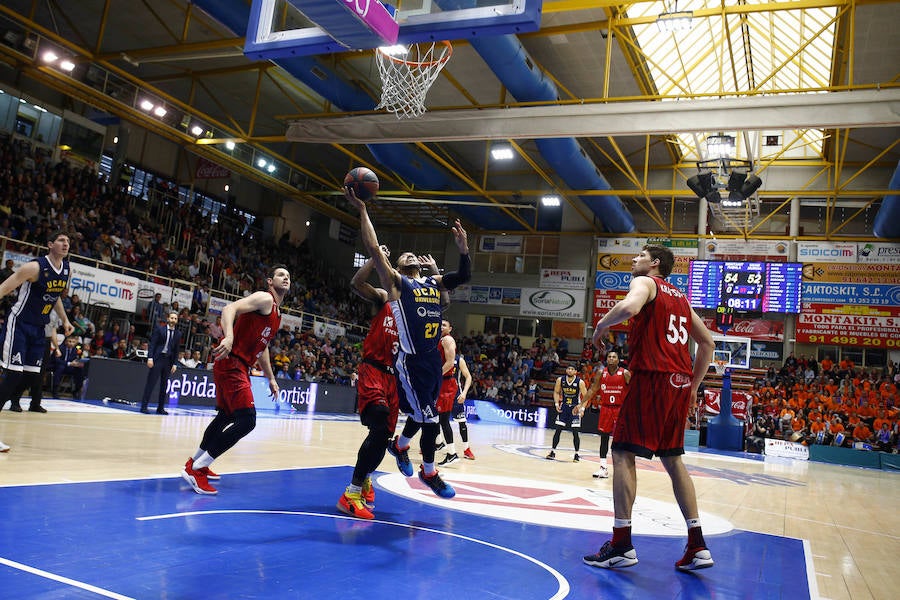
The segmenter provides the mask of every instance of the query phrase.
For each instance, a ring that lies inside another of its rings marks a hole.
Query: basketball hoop
[[[727,367],[727,361],[719,359],[717,359],[712,363],[715,368],[717,375],[724,375]]]
[[[452,44],[448,41],[427,43],[425,42],[412,44],[407,47],[395,46],[388,49],[377,48],[376,53],[378,69],[383,83],[381,100],[376,108],[382,108],[395,114],[399,118],[411,118],[421,116],[425,111],[425,96],[440,72],[452,55]],[[400,52],[393,52],[399,48]]]

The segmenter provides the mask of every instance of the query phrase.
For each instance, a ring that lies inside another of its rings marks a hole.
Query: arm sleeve
[[[451,290],[467,282],[471,279],[471,260],[469,254],[461,254],[459,262],[458,271],[443,274],[442,284],[446,289]]]

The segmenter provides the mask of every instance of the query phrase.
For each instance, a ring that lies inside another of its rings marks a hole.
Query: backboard
[[[717,334],[712,334],[715,345],[713,360],[720,359],[724,359],[728,361],[726,366],[735,369],[750,369],[750,359],[751,339],[746,337],[728,336]]]
[[[536,31],[540,26],[542,0],[386,0],[384,6],[376,0],[253,0],[244,51],[252,59],[266,59],[340,52],[355,49],[367,49],[395,43],[406,44],[425,41],[467,39],[480,36]],[[392,30],[389,14],[394,14]]]

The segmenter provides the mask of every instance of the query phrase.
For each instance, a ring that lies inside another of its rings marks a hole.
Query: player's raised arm
[[[458,218],[453,225],[452,232],[457,246],[460,252],[459,266],[457,271],[435,276],[435,279],[442,288],[449,290],[454,289],[460,285],[468,282],[471,278],[471,260],[468,249],[467,234]]]
[[[349,202],[357,208],[360,214],[360,228],[361,240],[366,251],[375,262],[374,266],[378,274],[382,287],[386,289],[390,295],[392,290],[397,290],[399,286],[400,275],[392,266],[386,256],[380,250],[376,232],[367,210],[365,202],[359,199],[350,187],[344,187],[344,193]]]
[[[350,284],[354,292],[363,299],[376,304],[382,304],[387,301],[388,294],[386,290],[373,286],[368,280],[374,270],[375,262],[375,258],[369,258],[352,278]],[[387,247],[383,245],[379,249],[385,256],[389,257],[390,253]]]

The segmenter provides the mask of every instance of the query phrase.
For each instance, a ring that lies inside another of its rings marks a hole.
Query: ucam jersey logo
[[[611,532],[614,518],[611,487],[607,485],[604,489],[570,485],[552,482],[454,472],[445,469],[441,475],[456,489],[456,497],[448,500],[437,497],[427,486],[416,478],[407,478],[398,473],[382,475],[377,478],[378,485],[395,494],[417,501],[453,510],[495,518],[563,528]],[[686,532],[685,522],[676,504],[637,497],[632,516],[633,533],[640,535],[684,536]],[[705,533],[714,535],[729,532],[734,528],[730,522],[720,517],[703,512],[701,516]]]

